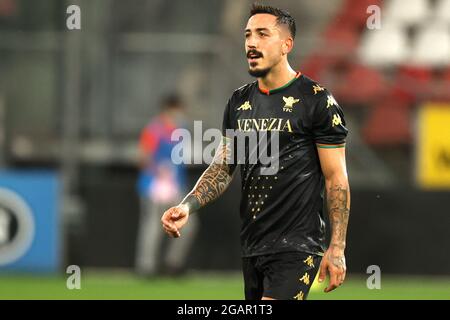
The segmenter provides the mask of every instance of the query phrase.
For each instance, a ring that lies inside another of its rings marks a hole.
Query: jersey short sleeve
[[[335,145],[340,146],[344,145],[349,130],[346,127],[343,110],[336,101],[332,94],[325,89],[321,94],[315,97],[315,106],[313,114],[313,134],[315,143],[319,145],[328,145],[332,146]]]

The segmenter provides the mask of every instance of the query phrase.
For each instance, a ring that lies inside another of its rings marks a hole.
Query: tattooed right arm
[[[192,190],[183,200],[180,205],[186,207],[190,213],[197,211],[197,210],[216,199],[223,193],[232,181],[233,172],[233,168],[230,164],[230,159],[231,149],[229,141],[227,138],[223,137],[222,142],[212,162],[201,176]]]

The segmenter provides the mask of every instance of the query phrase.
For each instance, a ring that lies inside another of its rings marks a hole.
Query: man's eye
[[[262,37],[264,37],[268,36],[268,35],[264,33],[260,33],[261,38]]]

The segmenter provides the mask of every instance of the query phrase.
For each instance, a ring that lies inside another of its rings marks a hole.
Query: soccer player
[[[261,165],[247,163],[239,164],[242,178],[241,219],[241,241],[246,299],[306,299],[311,285],[318,271],[320,283],[329,275],[329,283],[324,292],[328,292],[338,287],[344,282],[346,271],[345,257],[346,235],[350,204],[350,197],[345,158],[345,142],[347,131],[342,110],[333,97],[325,88],[290,67],[287,57],[293,48],[296,29],[295,21],[288,12],[271,6],[253,5],[245,31],[245,47],[250,74],[258,80],[236,89],[226,105],[223,122],[223,142],[215,159],[202,175],[192,190],[178,206],[171,208],[164,213],[161,220],[165,231],[172,237],[179,237],[181,228],[187,223],[190,215],[220,196],[231,182],[236,164],[230,162],[231,143],[227,133],[231,129],[241,132],[261,131],[277,133],[279,138],[278,171],[272,175],[261,175]],[[324,188],[331,229],[331,239],[327,249],[325,245],[325,226],[323,214],[323,194]]]

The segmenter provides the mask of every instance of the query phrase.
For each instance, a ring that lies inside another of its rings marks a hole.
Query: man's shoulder
[[[243,99],[246,99],[251,95],[255,88],[257,84],[257,81],[253,81],[253,82],[245,84],[238,88],[234,90],[232,95],[230,99],[231,100],[239,101]]]
[[[305,97],[310,98],[319,98],[323,96],[327,95],[328,91],[325,87],[318,82],[310,78],[305,75],[302,75],[302,76],[298,82],[298,88]]]

